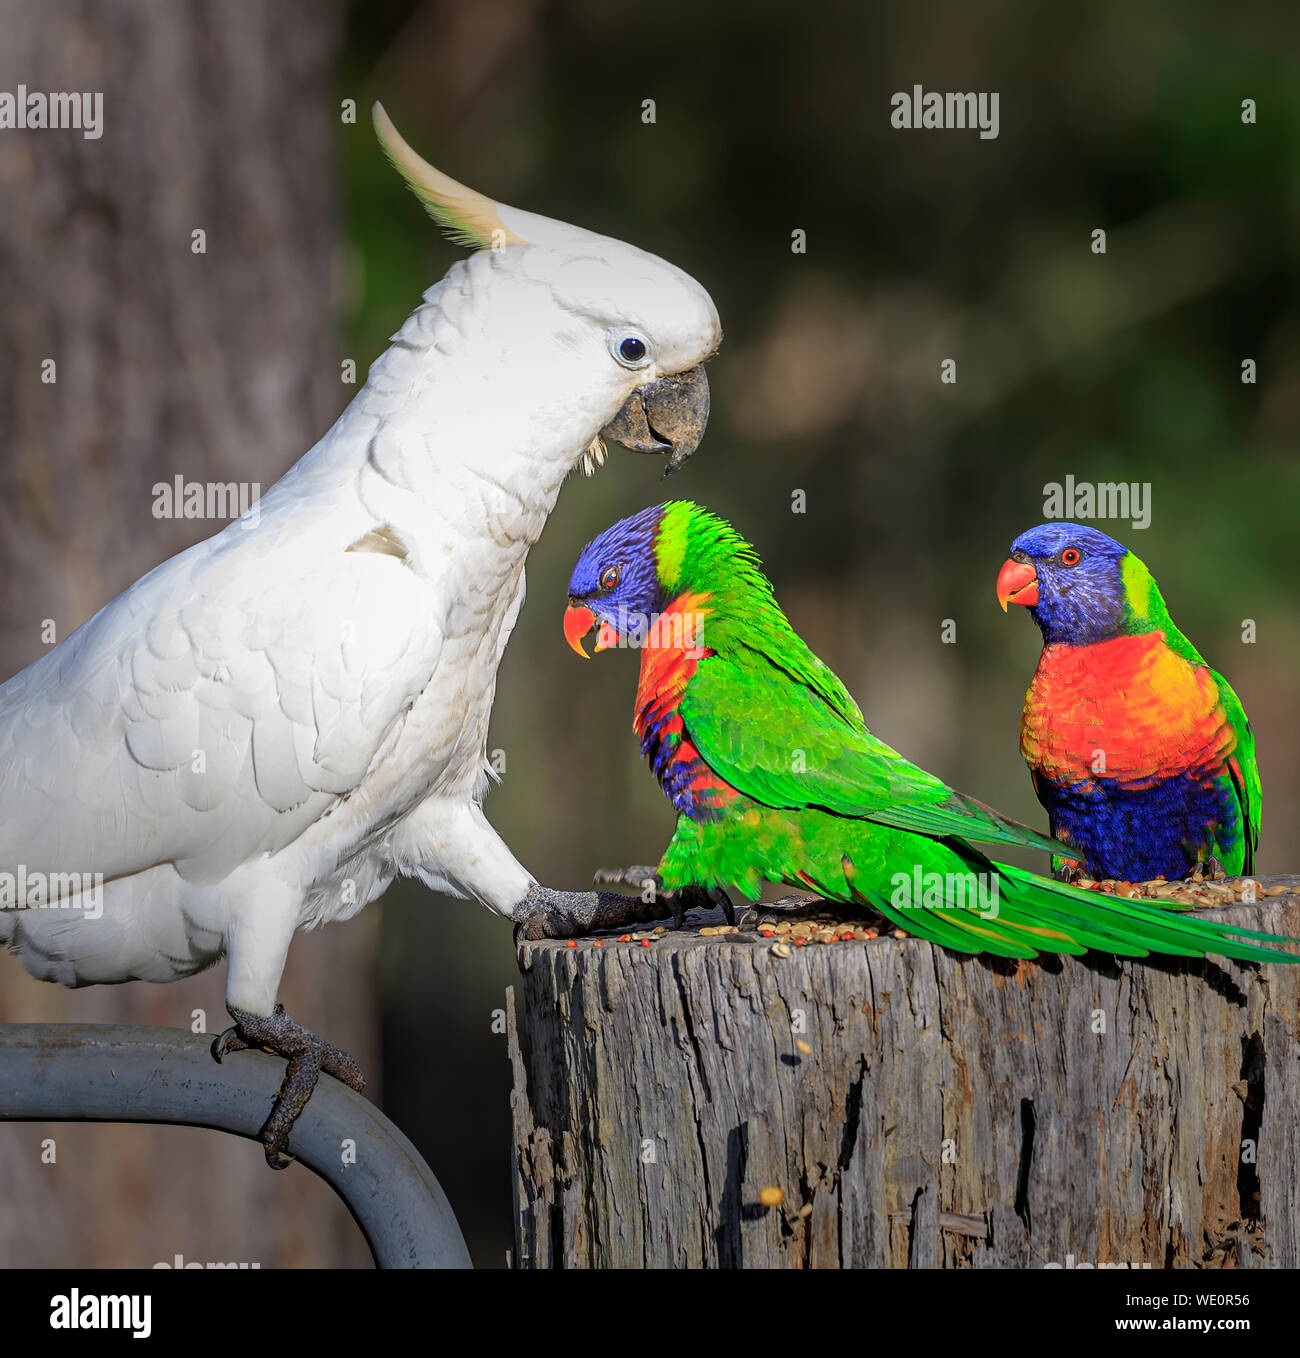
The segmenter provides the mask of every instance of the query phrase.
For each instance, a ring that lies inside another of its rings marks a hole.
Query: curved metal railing
[[[236,1051],[219,1064],[211,1057],[211,1038],[166,1028],[95,1025],[21,1023],[0,1025],[0,1120],[136,1122],[200,1126],[255,1139],[283,1077],[284,1061],[258,1051]],[[370,1102],[330,1076],[324,1074],[291,1134],[291,1151],[301,1163],[327,1181],[346,1204],[363,1233],[379,1268],[469,1268],[470,1258],[452,1208],[431,1170],[405,1135]],[[353,1138],[360,1152],[354,1163],[345,1163],[341,1142]]]

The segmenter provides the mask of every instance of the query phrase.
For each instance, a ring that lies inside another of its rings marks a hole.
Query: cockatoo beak
[[[1000,569],[996,585],[998,600],[1004,612],[1008,611],[1008,604],[1012,602],[1026,607],[1038,604],[1038,578],[1032,565],[1008,559]]]
[[[601,432],[602,437],[612,439],[635,451],[670,455],[666,474],[676,470],[693,454],[703,437],[710,410],[708,381],[703,366],[697,366],[682,373],[654,381],[634,390],[616,416]]]

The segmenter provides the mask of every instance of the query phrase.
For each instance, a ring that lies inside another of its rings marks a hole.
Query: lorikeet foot
[[[1220,861],[1212,856],[1206,859],[1200,860],[1185,875],[1184,880],[1193,881],[1209,881],[1226,879],[1227,873]]]
[[[211,1053],[219,1063],[228,1052],[249,1049],[265,1049],[288,1060],[287,1070],[270,1115],[259,1134],[271,1169],[285,1169],[294,1159],[285,1153],[291,1129],[312,1095],[322,1069],[358,1092],[364,1091],[365,1079],[353,1058],[293,1020],[279,1003],[269,1017],[227,1006],[236,1024],[214,1040]]]
[[[1083,866],[1076,861],[1063,861],[1060,866],[1053,870],[1052,876],[1057,880],[1073,885],[1085,880],[1093,880]]]
[[[770,902],[766,902],[755,908],[762,912],[768,911],[791,915],[806,913],[812,914],[824,910],[833,903],[827,898],[819,896],[789,895]],[[862,910],[866,913],[877,913],[867,910],[857,902],[853,902],[853,908]]]
[[[731,899],[722,888],[707,889],[701,886],[690,884],[674,892],[664,892],[661,879],[654,867],[635,866],[622,869],[600,869],[594,875],[594,884],[624,886],[650,897],[651,901],[659,899],[671,914],[675,928],[683,928],[686,910],[719,907],[730,925],[736,925],[735,909]]]
[[[828,912],[834,912],[836,919],[853,920],[884,935],[896,929],[896,923],[860,899],[843,902],[820,896],[789,895],[753,906],[753,912],[761,929],[763,920],[772,921],[778,914],[783,920],[798,922],[802,916],[813,922],[823,919]]]
[[[649,902],[611,892],[570,892],[550,889],[534,883],[524,900],[514,910],[516,943],[547,938],[572,938],[595,932],[618,930],[664,918],[669,913],[664,902],[653,897]]]

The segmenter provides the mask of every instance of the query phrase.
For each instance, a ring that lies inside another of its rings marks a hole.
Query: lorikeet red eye
[[[598,583],[600,588],[605,591],[612,591],[619,584],[619,570],[617,566],[612,565],[607,567],[601,572]]]
[[[1061,560],[1064,565],[1070,567],[1077,565],[1081,558],[1081,554],[1077,548],[1072,547],[1068,547],[1061,552]]]

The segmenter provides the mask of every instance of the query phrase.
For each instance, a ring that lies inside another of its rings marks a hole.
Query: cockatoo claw
[[[359,1093],[365,1089],[365,1079],[353,1058],[292,1019],[281,1004],[276,1004],[271,1015],[260,1015],[227,1006],[236,1024],[213,1041],[212,1053],[218,1062],[231,1050],[262,1049],[287,1059],[286,1073],[269,1116],[259,1134],[269,1167],[279,1170],[289,1167],[294,1158],[286,1152],[291,1129],[306,1105],[323,1070]]]
[[[516,944],[547,938],[573,938],[602,931],[619,930],[664,918],[669,912],[653,893],[648,901],[609,892],[570,892],[551,889],[534,883],[525,898],[514,910]]]
[[[622,869],[601,869],[596,871],[593,880],[596,885],[623,886],[642,893],[649,892],[652,902],[656,894],[673,917],[675,928],[683,928],[687,909],[721,908],[728,923],[734,925],[736,918],[733,904],[725,891],[718,887],[709,889],[696,885],[689,885],[674,892],[664,892],[661,878],[655,869],[641,865]]]
[[[214,1039],[212,1045],[212,1056],[219,1064],[225,1055],[233,1051],[252,1049],[249,1044],[240,1037],[236,1028],[230,1027]]]
[[[689,904],[682,892],[667,893],[663,891],[662,879],[655,868],[637,865],[619,869],[598,869],[593,875],[593,884],[625,887],[639,894],[643,904],[652,905],[657,899],[671,916],[675,930],[684,927],[685,914]]]

